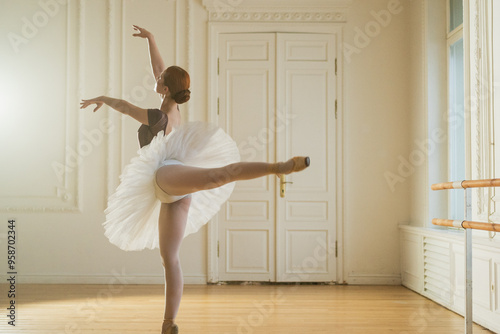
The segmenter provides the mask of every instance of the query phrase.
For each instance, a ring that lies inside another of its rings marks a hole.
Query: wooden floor
[[[396,333],[400,334],[419,333],[454,334],[463,333],[463,318],[450,311],[403,287],[391,286],[260,285],[187,285],[177,321],[181,333],[268,334],[323,333],[370,334]],[[159,334],[163,311],[163,285],[18,285],[16,299],[16,328],[7,325],[5,303],[7,294],[5,284],[0,287],[1,292],[0,333],[63,333],[67,334],[112,333],[152,333]],[[476,325],[473,333],[493,333]]]

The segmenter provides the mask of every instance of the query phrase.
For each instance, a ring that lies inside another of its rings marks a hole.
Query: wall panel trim
[[[13,213],[56,212],[82,212],[83,177],[81,159],[79,148],[82,141],[83,113],[76,115],[74,110],[78,104],[84,86],[83,74],[85,70],[83,63],[85,27],[85,2],[81,0],[67,2],[66,7],[66,58],[66,97],[64,114],[65,120],[65,132],[62,142],[64,153],[64,165],[60,164],[64,170],[62,174],[62,184],[55,185],[53,194],[49,196],[26,195],[17,197],[7,196],[2,198],[0,212]],[[75,153],[77,161],[74,163]]]

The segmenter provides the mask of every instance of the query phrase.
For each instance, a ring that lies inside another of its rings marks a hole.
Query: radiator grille
[[[450,243],[447,242],[425,237],[424,240],[424,291],[429,294],[440,300],[448,302],[451,302],[450,277]]]

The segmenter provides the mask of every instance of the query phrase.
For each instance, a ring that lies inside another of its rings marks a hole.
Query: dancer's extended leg
[[[188,196],[180,200],[172,203],[162,203],[159,218],[159,244],[160,252],[165,272],[165,294],[166,298],[164,318],[164,322],[162,328],[162,332],[170,333],[167,330],[171,327],[178,312],[183,290],[183,277],[179,257],[179,251],[184,234],[191,197]]]
[[[293,172],[302,170],[309,166],[309,158],[297,157],[282,163],[244,162],[235,163],[219,168],[199,168],[190,166],[178,165],[167,165],[158,169],[157,174],[157,181],[159,186],[167,193],[174,196],[187,194],[202,190],[212,189],[234,181],[252,179],[272,174],[287,174]]]

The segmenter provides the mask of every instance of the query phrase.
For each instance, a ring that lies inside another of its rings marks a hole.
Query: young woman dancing
[[[282,163],[239,162],[239,153],[235,142],[222,130],[216,126],[200,122],[191,122],[181,125],[181,117],[178,105],[190,100],[190,77],[186,71],[176,66],[165,67],[152,34],[144,28],[133,26],[137,32],[134,36],[146,38],[148,42],[153,74],[157,78],[155,90],[163,98],[159,109],[143,109],[123,100],[103,96],[81,101],[81,109],[96,103],[95,112],[105,104],[122,113],[131,116],[142,124],[139,129],[139,140],[141,148],[120,176],[121,181],[115,193],[109,197],[105,224],[105,234],[112,243],[125,250],[135,250],[159,248],[165,275],[165,292],[166,298],[162,334],[178,333],[178,326],[174,323],[179,307],[183,290],[183,278],[179,258],[179,250],[184,237],[195,232],[212,218],[229,197],[234,187],[234,181],[251,179],[273,174],[287,174],[305,169],[309,164],[309,157],[296,157]]]

